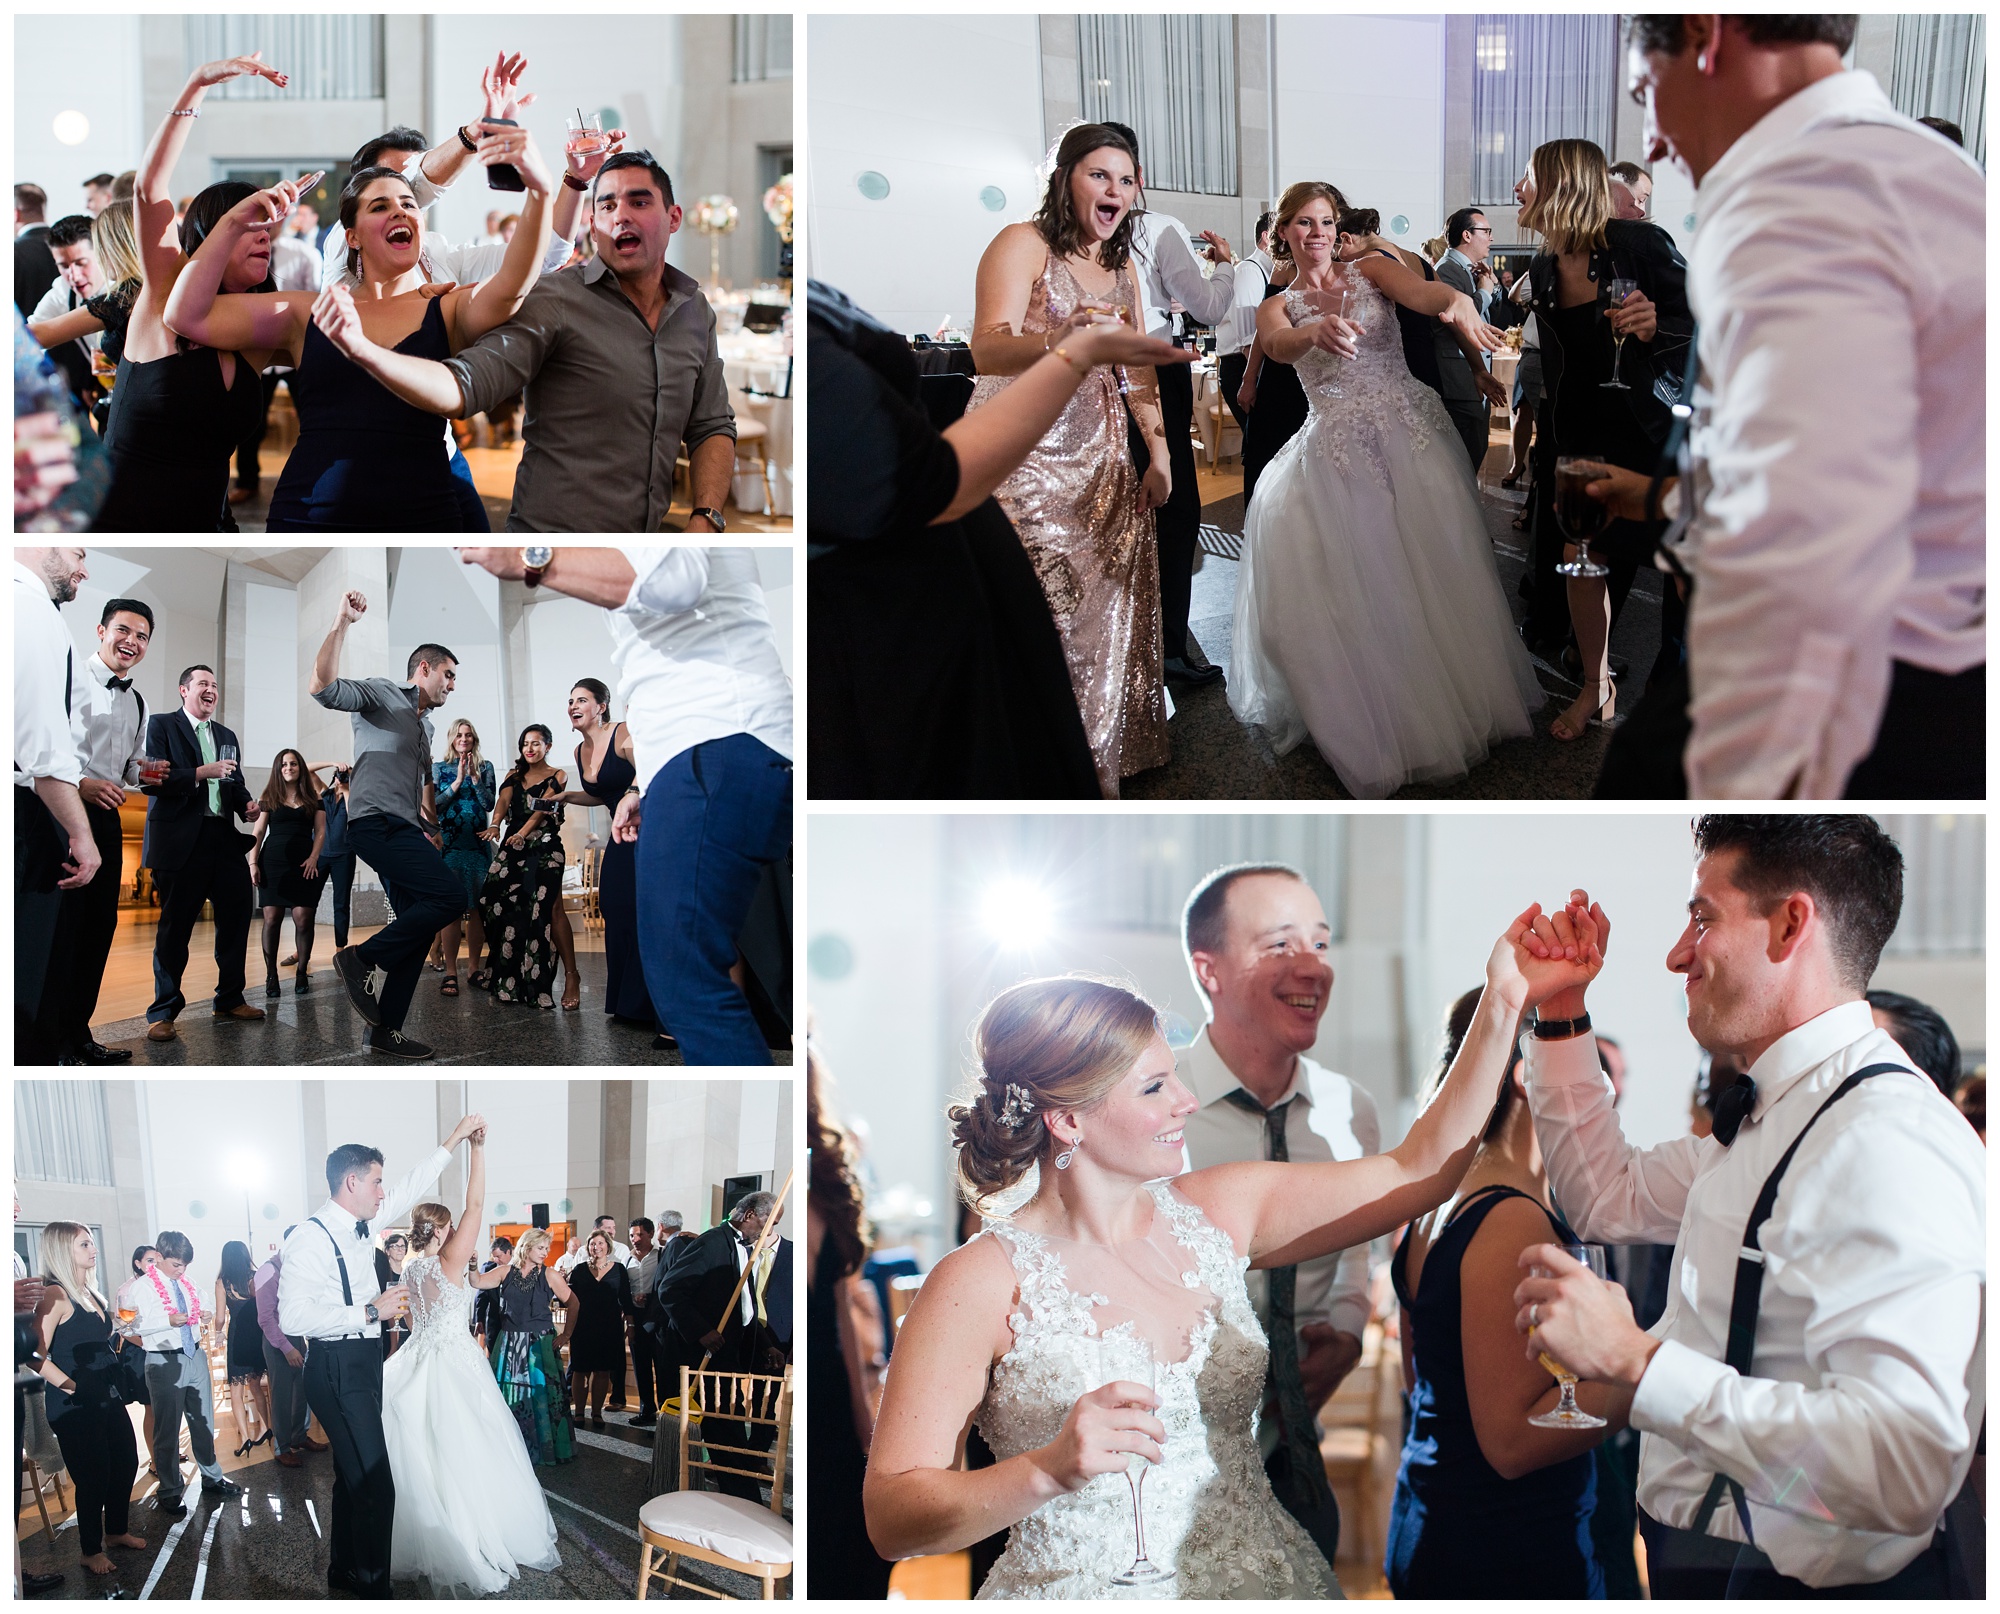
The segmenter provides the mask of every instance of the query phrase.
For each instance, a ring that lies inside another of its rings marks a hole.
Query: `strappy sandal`
[[[455,972],[444,977],[440,984],[440,991],[443,996],[457,998],[460,994],[460,986],[459,979]]]
[[[560,1004],[561,1008],[566,1011],[575,1011],[580,1009],[580,986],[576,983],[569,983]]]
[[[1614,679],[1586,680],[1577,699],[1582,700],[1589,691],[1601,684],[1606,687],[1605,697],[1580,727],[1565,730],[1564,721],[1569,715],[1567,710],[1551,722],[1550,732],[1553,738],[1566,743],[1581,738],[1588,728],[1605,726],[1610,719],[1607,714],[1613,708],[1616,697],[1616,685]]]

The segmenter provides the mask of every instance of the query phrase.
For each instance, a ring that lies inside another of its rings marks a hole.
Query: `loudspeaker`
[[[545,1203],[533,1203],[530,1207],[532,1225],[537,1229],[547,1230],[551,1225],[549,1211],[549,1206]]]

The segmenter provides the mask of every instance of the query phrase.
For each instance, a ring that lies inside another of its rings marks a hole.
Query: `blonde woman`
[[[971,1095],[951,1111],[962,1192],[987,1217],[986,1230],[935,1267],[900,1330],[871,1447],[863,1497],[870,1540],[889,1559],[962,1550],[1000,1527],[1012,1527],[1007,1549],[990,1572],[981,1596],[1091,1598],[1118,1595],[1113,1577],[1135,1561],[1134,1500],[1123,1481],[1135,1455],[1152,1463],[1144,1491],[1145,1557],[1174,1575],[1173,1596],[1312,1597],[1340,1595],[1330,1564],[1273,1495],[1255,1435],[1267,1370],[1267,1341],[1245,1287],[1246,1268],[1277,1269],[1370,1240],[1437,1205],[1455,1189],[1493,1104],[1521,1014],[1558,991],[1587,982],[1601,967],[1602,913],[1573,903],[1548,915],[1531,906],[1493,947],[1483,998],[1446,1082],[1394,1150],[1348,1162],[1231,1164],[1182,1174],[1182,1123],[1199,1105],[1181,1081],[1154,1007],[1125,988],[1081,977],[1025,982],[989,1005],[975,1036],[980,1069]],[[990,1469],[959,1470],[960,1443],[975,1424],[1000,1460]],[[1009,1215],[997,1215],[994,1199],[1029,1184],[1033,1192]],[[1529,952],[1529,933],[1541,937],[1549,958]]]
[[[445,864],[464,886],[466,897],[464,911],[438,934],[439,964],[445,973],[440,990],[447,997],[459,996],[458,959],[461,935],[467,939],[474,970],[484,954],[484,930],[478,905],[493,855],[484,834],[495,803],[496,791],[493,765],[482,756],[477,728],[463,717],[452,724],[446,735],[446,756],[433,765],[436,810]]]
[[[1272,233],[1299,272],[1287,290],[1260,305],[1256,322],[1265,357],[1294,367],[1310,401],[1307,422],[1264,469],[1246,515],[1244,554],[1237,581],[1229,704],[1240,721],[1261,726],[1280,754],[1310,738],[1349,794],[1384,797],[1408,783],[1462,775],[1501,740],[1527,736],[1543,695],[1515,631],[1466,456],[1439,396],[1410,374],[1396,314],[1398,304],[1442,321],[1482,352],[1502,343],[1467,295],[1412,270],[1398,254],[1351,237],[1352,261],[1342,260],[1337,190],[1307,181],[1286,189]]]
[[[552,1240],[548,1229],[533,1229],[519,1240],[512,1266],[496,1269],[499,1322],[491,1347],[491,1365],[504,1398],[512,1412],[531,1462],[537,1466],[570,1461],[575,1453],[563,1384],[563,1369],[555,1343],[551,1301],[573,1302],[573,1291],[563,1275],[545,1264]]]
[[[1650,223],[1613,217],[1608,164],[1602,149],[1587,140],[1549,141],[1535,150],[1517,187],[1520,226],[1542,237],[1528,273],[1547,403],[1542,428],[1551,472],[1555,457],[1578,457],[1651,474],[1673,422],[1671,407],[1692,329],[1684,263],[1668,234]],[[1638,567],[1651,554],[1653,534],[1644,524],[1615,520],[1591,540],[1592,553],[1610,567],[1610,577],[1565,578],[1555,570],[1559,537],[1562,561],[1574,561],[1578,548],[1555,519],[1556,477],[1536,475],[1536,604],[1528,627],[1532,637],[1559,639],[1564,598],[1578,660],[1564,666],[1582,685],[1574,702],[1550,724],[1554,738],[1568,742],[1615,716],[1616,694],[1609,668],[1609,638]],[[1663,590],[1660,641],[1654,671],[1678,666],[1685,607],[1671,584]]]
[[[128,1531],[128,1508],[139,1461],[123,1386],[128,1364],[120,1360],[128,1339],[115,1328],[110,1307],[97,1286],[98,1252],[89,1229],[71,1221],[49,1223],[41,1233],[40,1254],[45,1287],[35,1318],[48,1419],[74,1483],[77,1527],[83,1566],[90,1575],[111,1576],[117,1568],[104,1546],[144,1550],[148,1541]]]
[[[504,1268],[482,1275],[467,1270],[479,1243],[486,1182],[484,1130],[471,1134],[465,1209],[457,1219],[439,1202],[420,1203],[411,1211],[410,1256],[399,1275],[411,1301],[408,1338],[382,1371],[383,1428],[396,1499],[390,1557],[391,1579],[423,1578],[429,1595],[449,1595],[460,1586],[485,1595],[504,1590],[523,1568],[558,1568],[557,1539],[549,1509],[508,1407],[470,1332],[474,1293],[502,1283]]]

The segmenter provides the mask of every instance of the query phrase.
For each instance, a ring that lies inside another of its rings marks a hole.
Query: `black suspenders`
[[[1737,1266],[1724,1362],[1741,1376],[1749,1376],[1761,1303],[1764,1257],[1760,1244],[1762,1227],[1771,1214],[1783,1179],[1806,1134],[1829,1109],[1866,1079],[1888,1072],[1913,1073],[1893,1063],[1877,1063],[1853,1072],[1832,1092],[1808,1120],[1768,1176],[1756,1200],[1744,1232]],[[1725,1474],[1715,1474],[1691,1528],[1695,1534],[1705,1534],[1726,1488],[1730,1494],[1746,1537],[1754,1545],[1750,1515],[1743,1485]]]
[[[343,1304],[352,1305],[351,1289],[348,1272],[336,1238],[316,1216],[311,1221],[320,1227],[334,1247],[342,1284]]]

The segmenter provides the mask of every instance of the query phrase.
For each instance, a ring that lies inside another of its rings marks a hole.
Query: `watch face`
[[[551,562],[553,553],[552,546],[531,546],[524,549],[524,561],[528,566],[538,568],[545,567]]]

